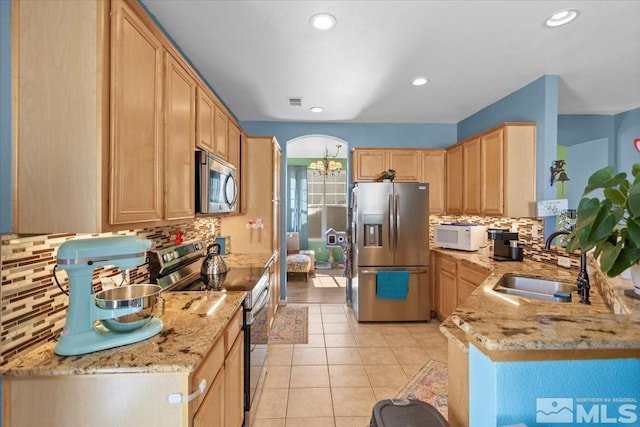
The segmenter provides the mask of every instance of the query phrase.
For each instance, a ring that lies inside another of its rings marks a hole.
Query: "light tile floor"
[[[344,304],[299,304],[309,306],[309,339],[307,344],[285,344],[269,345],[267,357],[268,368],[263,390],[251,427],[362,427],[368,425],[373,406],[377,401],[394,397],[400,389],[430,358],[447,362],[447,339],[438,331],[439,321],[433,320],[428,323],[357,323],[350,307]]]

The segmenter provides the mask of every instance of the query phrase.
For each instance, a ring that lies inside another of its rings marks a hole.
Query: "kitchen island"
[[[161,318],[165,327],[161,333],[144,341],[125,346],[78,356],[58,356],[53,351],[55,343],[48,343],[2,367],[3,385],[3,425],[18,426],[48,425],[53,426],[85,425],[100,426],[135,426],[146,425],[163,426],[198,425],[198,415],[216,414],[221,425],[236,425],[223,417],[222,407],[229,408],[227,416],[242,414],[242,381],[243,334],[242,329],[242,303],[245,297],[245,292],[175,292],[165,293],[165,310]],[[170,395],[179,402],[170,402]],[[185,400],[192,392],[191,401]]]
[[[591,294],[592,305],[579,304],[578,297],[567,303],[544,301],[495,292],[493,288],[504,274],[511,273],[575,282],[576,273],[570,270],[527,260],[520,262],[495,262],[489,256],[448,250],[434,249],[458,260],[485,268],[492,273],[443,323],[440,329],[449,339],[449,362],[450,384],[468,383],[466,409],[459,395],[450,395],[450,421],[452,426],[463,425],[480,426],[505,425],[523,422],[528,425],[534,425],[552,412],[545,405],[559,402],[540,399],[572,398],[571,416],[580,421],[601,421],[605,416],[620,423],[637,415],[626,417],[627,408],[622,407],[623,401],[640,398],[640,300],[624,296],[623,291],[631,285],[617,279],[613,281],[603,276],[594,261],[590,258]],[[580,399],[592,398],[611,398],[611,408],[581,406]]]

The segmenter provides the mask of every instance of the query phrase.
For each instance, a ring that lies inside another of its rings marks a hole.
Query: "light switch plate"
[[[559,256],[557,258],[557,263],[558,265],[563,267],[570,268],[571,266],[571,261],[569,257]]]

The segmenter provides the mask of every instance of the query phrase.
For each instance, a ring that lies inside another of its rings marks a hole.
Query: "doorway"
[[[344,247],[327,241],[327,232],[347,233],[348,183],[347,161],[348,153],[348,143],[342,139],[325,135],[306,135],[287,142],[286,159],[286,218],[287,254],[289,259],[294,259],[288,255],[303,254],[309,257],[309,271],[300,272],[289,263],[287,268],[286,293],[288,302],[297,303],[342,303],[346,302],[345,252]]]

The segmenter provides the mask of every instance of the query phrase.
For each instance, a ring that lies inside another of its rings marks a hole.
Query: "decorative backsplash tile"
[[[132,230],[125,232],[97,234],[92,235],[58,234],[21,237],[14,235],[0,235],[1,263],[0,307],[2,313],[0,327],[0,365],[5,364],[18,354],[28,351],[45,342],[56,339],[64,325],[67,312],[68,297],[56,285],[53,274],[58,246],[72,237],[112,235],[133,235],[152,240],[153,244],[152,249],[160,249],[172,245],[178,230],[182,231],[184,240],[202,238],[206,244],[215,243],[215,237],[220,234],[220,218],[198,217],[193,222],[149,229]],[[119,282],[122,278],[122,273],[115,267],[97,267],[94,272],[92,283],[95,291],[101,290],[101,279],[110,277]],[[129,279],[131,283],[144,283],[148,281],[148,264],[129,270]],[[63,289],[67,289],[68,283],[65,271],[55,271]]]

